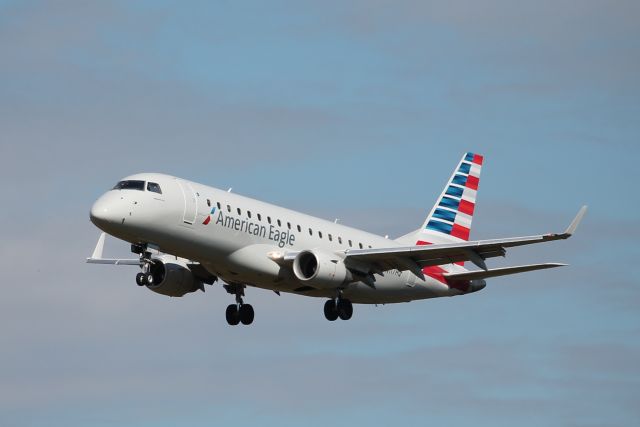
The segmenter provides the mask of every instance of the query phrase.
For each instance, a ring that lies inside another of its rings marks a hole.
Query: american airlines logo
[[[207,225],[209,224],[211,220],[211,216],[215,213],[216,208],[214,207],[213,207],[210,213],[205,219],[203,222],[203,225]]]
[[[280,249],[287,245],[291,246],[295,243],[296,236],[289,230],[284,231],[271,224],[267,226],[244,219],[237,218],[231,215],[224,215],[222,211],[218,211],[217,217],[215,223],[216,224],[236,231],[240,231],[254,236],[258,236],[272,241],[277,243]],[[213,215],[215,214],[215,207],[203,222],[204,225],[209,224]]]

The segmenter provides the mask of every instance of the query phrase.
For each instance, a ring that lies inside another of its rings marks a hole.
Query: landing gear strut
[[[244,291],[244,285],[224,285],[225,289],[230,293],[234,293],[236,297],[236,303],[228,306],[226,310],[226,320],[228,324],[234,326],[239,324],[248,325],[252,324],[255,315],[253,307],[249,304],[245,304],[243,301]]]
[[[139,286],[153,285],[156,281],[155,278],[151,272],[151,253],[147,251],[147,244],[132,244],[131,249],[132,253],[140,254],[140,264],[143,271],[136,275],[136,284]]]
[[[348,320],[352,317],[353,313],[353,306],[351,302],[347,299],[341,298],[336,299],[331,299],[326,301],[324,307],[324,314],[326,319],[330,321],[334,321],[339,318],[342,320]]]

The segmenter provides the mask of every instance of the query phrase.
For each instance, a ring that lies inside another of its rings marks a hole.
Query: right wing
[[[491,257],[504,256],[507,248],[570,238],[575,231],[586,211],[587,207],[583,206],[568,228],[562,233],[510,238],[483,240],[446,244],[439,244],[419,246],[347,250],[345,260],[349,267],[365,274],[380,273],[387,270],[396,269],[403,271],[407,270],[411,271],[419,277],[423,277],[422,268],[428,266],[440,265],[466,261],[470,261],[484,270],[488,270],[484,260]]]

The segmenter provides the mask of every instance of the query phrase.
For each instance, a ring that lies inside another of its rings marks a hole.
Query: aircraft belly
[[[248,284],[259,284],[267,287],[271,289],[272,285],[292,277],[290,271],[282,267],[266,256],[270,252],[274,250],[274,246],[262,244],[253,244],[255,245],[246,246],[233,252],[225,258],[224,265],[225,272],[224,276],[237,276]]]

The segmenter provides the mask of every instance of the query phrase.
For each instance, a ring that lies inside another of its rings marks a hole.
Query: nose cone
[[[109,222],[109,208],[108,203],[105,203],[104,196],[102,196],[95,202],[91,208],[90,213],[90,221],[100,228],[105,225]]]
[[[105,231],[112,226],[123,222],[124,216],[122,210],[122,204],[118,197],[115,197],[111,192],[103,195],[94,203],[90,211],[90,220],[98,227]]]

